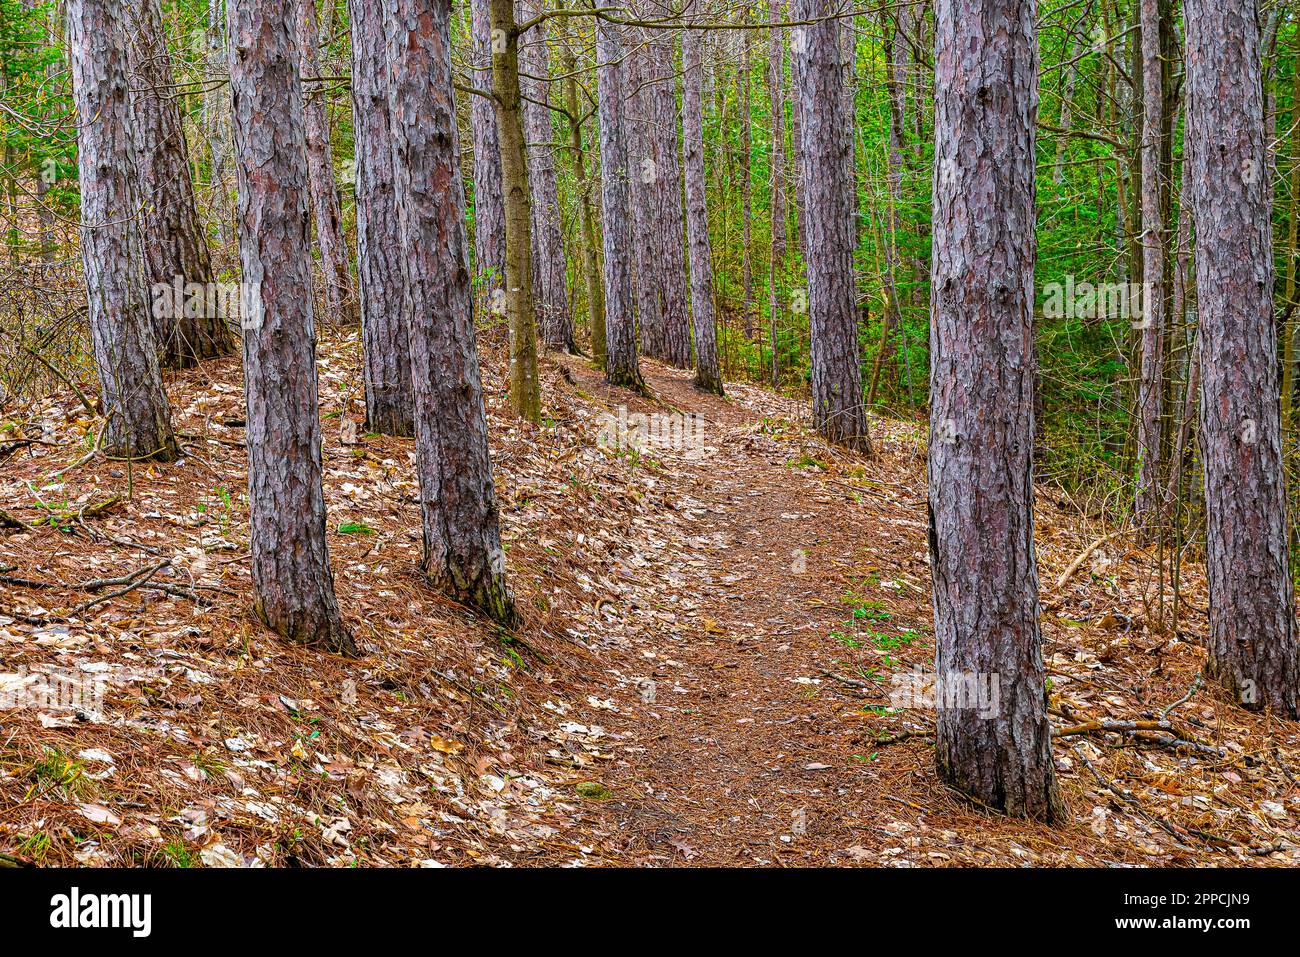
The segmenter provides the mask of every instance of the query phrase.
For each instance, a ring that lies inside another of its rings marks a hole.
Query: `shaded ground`
[[[1059,831],[1006,822],[959,801],[937,783],[932,766],[931,711],[890,709],[900,676],[931,661],[922,433],[911,424],[876,420],[877,458],[866,460],[829,448],[806,429],[802,403],[736,384],[724,401],[695,392],[687,374],[645,362],[654,401],[609,388],[581,358],[557,358],[544,372],[545,427],[521,428],[504,409],[504,355],[490,335],[483,342],[492,437],[510,566],[529,623],[517,637],[496,632],[428,590],[415,572],[420,530],[408,441],[356,434],[361,415],[355,338],[331,339],[321,347],[330,543],[342,607],[368,652],[355,663],[284,645],[248,617],[241,390],[234,359],[175,377],[169,389],[191,453],[183,463],[131,470],[99,458],[76,465],[93,422],[64,394],[10,416],[31,443],[3,453],[3,508],[28,526],[0,530],[0,670],[9,680],[58,667],[106,681],[102,709],[79,716],[0,709],[0,853],[31,863],[318,864],[1091,864],[1298,863],[1300,727],[1222,707],[1201,687],[1167,715],[1177,732],[1095,733],[1088,720],[1155,720],[1191,690],[1202,656],[1203,585],[1193,565],[1182,595],[1191,615],[1175,637],[1156,626],[1152,557],[1106,542],[1058,589],[1057,578],[1104,529],[1084,529],[1048,495],[1040,496],[1038,531],[1048,669],[1061,777],[1075,822]],[[674,443],[635,442],[618,427],[637,413],[701,415]],[[165,562],[149,583],[73,615],[70,610],[111,590],[84,584]]]

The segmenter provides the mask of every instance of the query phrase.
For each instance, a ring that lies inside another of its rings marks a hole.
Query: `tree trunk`
[[[605,298],[600,260],[597,242],[592,196],[595,187],[587,166],[582,128],[582,115],[579,111],[577,92],[576,63],[572,53],[566,50],[564,70],[567,75],[566,88],[566,109],[569,119],[570,143],[573,159],[573,172],[579,197],[582,234],[583,267],[589,314],[589,330],[593,361],[599,369],[604,370],[606,366],[606,349]]]
[[[625,69],[627,96],[623,108],[627,143],[630,201],[632,208],[632,245],[628,251],[632,259],[633,284],[640,349],[645,354],[662,358],[665,353],[665,319],[661,291],[665,278],[664,264],[658,248],[657,203],[658,170],[653,151],[652,124],[652,98],[647,81],[650,71],[646,41],[630,27],[626,31],[632,40],[627,47]]]
[[[744,31],[742,38],[742,61],[736,77],[738,107],[740,124],[739,153],[741,172],[742,234],[741,244],[742,262],[742,284],[743,306],[742,327],[745,338],[752,341],[754,334],[754,321],[755,301],[752,252],[753,214],[752,139],[752,106],[750,92],[751,62],[751,31]]]
[[[701,59],[702,31],[686,29],[683,36],[683,124],[688,242],[690,257],[691,298],[697,359],[695,384],[699,388],[719,395],[723,394],[723,383],[718,364],[713,295],[713,279],[705,184],[703,113],[701,93]]]
[[[242,311],[248,462],[251,566],[257,617],[287,639],[345,654],[356,653],[353,639],[341,620],[327,550],[310,250],[309,190],[301,87],[294,29],[294,0],[228,0],[233,128],[239,183],[238,213],[243,284]]]
[[[472,296],[451,69],[450,32],[451,0],[384,0],[397,204],[401,219],[417,426],[416,467],[420,480],[425,572],[433,584],[508,627],[517,621],[515,607],[506,582],[472,312]]]
[[[1163,420],[1165,320],[1165,246],[1161,175],[1164,116],[1159,0],[1139,0],[1142,74],[1141,201],[1142,248],[1141,343],[1142,351],[1138,391],[1137,440],[1140,469],[1134,518],[1151,535],[1159,519],[1161,457]]]
[[[1049,823],[1063,823],[1066,814],[1052,764],[1044,672],[1040,649],[1038,582],[1034,550],[1032,473],[1034,353],[1035,167],[1034,137],[1037,103],[1037,53],[1033,0],[936,0],[935,177],[931,353],[931,433],[929,451],[930,550],[937,657],[937,767],[942,780],[988,807]],[[978,704],[957,694],[975,685],[995,692]]]
[[[137,215],[139,207],[134,165],[136,142],[129,98],[124,11],[121,0],[67,0],[68,47],[78,125],[78,156],[81,198],[81,238],[89,321],[105,419],[104,451],[116,456],[170,460],[179,452],[170,424],[170,411],[159,368],[156,339],[146,295],[146,273]]]
[[[471,124],[474,158],[474,227],[475,279],[479,286],[479,295],[485,297],[495,311],[503,314],[505,307],[506,226],[502,190],[502,174],[497,115],[493,101],[477,94],[471,100]],[[469,0],[475,85],[482,90],[491,90],[493,56],[490,17],[490,0]]]
[[[660,262],[659,270],[662,323],[662,359],[680,368],[689,368],[691,363],[691,332],[689,320],[682,179],[676,85],[675,31],[655,30],[649,35],[647,48],[650,85],[645,91],[649,127],[647,131],[655,175],[653,179],[654,251]],[[671,16],[669,5],[661,0],[651,0],[652,15],[662,17]]]
[[[367,426],[372,432],[407,437],[415,435],[413,391],[407,330],[403,308],[402,238],[394,188],[392,128],[388,102],[386,44],[382,9],[372,0],[349,0],[352,40],[352,90],[354,129],[358,272]]]
[[[558,192],[552,113],[548,106],[550,82],[546,79],[549,71],[545,24],[541,23],[521,38],[520,59],[525,77],[521,79],[528,146],[529,183],[532,191],[533,287],[535,310],[539,318],[543,342],[551,349],[571,353],[575,351],[573,323],[566,288],[566,267]],[[543,0],[521,0],[522,19],[530,19],[541,12]]]
[[[606,379],[612,384],[642,390],[644,386],[639,369],[636,331],[632,308],[632,282],[627,258],[631,247],[631,225],[627,142],[623,119],[627,95],[624,46],[621,26],[603,19],[597,24],[598,102],[601,147],[604,278],[606,297]]]
[[[863,398],[856,316],[856,292],[853,257],[854,241],[852,139],[845,95],[841,37],[842,20],[826,16],[839,10],[831,0],[795,0],[795,20],[822,20],[812,25],[795,28],[794,53],[801,111],[801,128],[811,346],[813,418],[817,430],[832,441],[867,453],[871,451]]]
[[[331,322],[348,325],[358,322],[357,304],[350,275],[347,250],[343,235],[341,209],[333,165],[327,100],[323,89],[318,62],[319,32],[316,11],[316,0],[298,0],[296,12],[301,74],[305,99],[305,130],[313,216],[325,285],[325,299]]]
[[[786,167],[784,69],[785,30],[775,26],[770,30],[767,75],[771,124],[771,210],[771,248],[769,262],[771,381],[773,388],[778,388],[780,379],[779,346],[780,319],[785,295],[785,276],[787,256],[788,194]],[[780,22],[784,16],[780,0],[768,0],[769,21]]]
[[[143,206],[144,251],[147,280],[153,293],[154,326],[163,366],[181,368],[234,352],[235,341],[219,308],[212,307],[218,297],[206,295],[214,281],[209,250],[197,214],[187,146],[178,102],[173,96],[174,80],[171,60],[157,0],[132,0],[127,9],[129,35],[128,56],[132,73],[132,119],[137,138],[136,169]],[[201,286],[205,295],[175,297],[172,291],[192,283]]]
[[[532,218],[519,70],[519,35],[514,15],[514,0],[489,0],[489,20],[492,38],[492,88],[496,110],[500,176],[505,219],[506,258],[505,263],[505,303],[508,321],[510,349],[510,403],[516,414],[532,423],[540,422],[540,401],[537,360],[536,331],[532,277]]]
[[[228,77],[227,19],[223,0],[208,0],[206,88],[203,94],[203,122],[209,156],[209,201],[217,219],[217,239],[221,247],[228,245],[234,236],[234,213],[228,180],[231,164],[229,145],[230,125],[230,94],[228,85],[225,81]]]
[[[1206,672],[1236,701],[1250,709],[1266,708],[1296,719],[1300,665],[1292,583],[1289,574],[1276,368],[1277,344],[1272,309],[1274,274],[1260,77],[1259,29],[1252,0],[1186,0],[1185,11],[1189,93],[1188,136],[1194,144],[1192,182],[1197,245],[1195,261],[1199,313],[1201,370],[1200,437],[1204,469],[1210,631]]]

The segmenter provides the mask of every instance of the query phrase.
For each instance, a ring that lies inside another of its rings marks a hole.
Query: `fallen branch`
[[[0,509],[0,527],[4,527],[15,528],[30,531],[34,531],[35,527],[21,519],[14,516],[6,510]]]
[[[166,559],[138,573],[136,577],[123,587],[78,605],[64,616],[69,618],[80,615],[90,608],[115,598],[129,593],[147,584],[151,578],[165,567],[170,566],[170,560]]]
[[[1127,529],[1121,529],[1099,537],[1087,546],[1071,563],[1058,579],[1055,585],[1056,590],[1062,589],[1077,570],[1099,547],[1111,540],[1126,533]]]

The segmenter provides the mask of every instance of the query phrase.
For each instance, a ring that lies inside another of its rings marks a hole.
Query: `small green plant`
[[[15,849],[17,855],[36,863],[40,863],[44,861],[52,845],[52,840],[49,834],[43,831],[39,831],[31,835],[22,836]]]
[[[341,523],[338,527],[338,533],[343,534],[371,535],[376,533],[376,530],[363,521],[350,521]]]
[[[180,839],[176,839],[165,844],[161,850],[162,857],[177,868],[191,868],[195,866],[195,857]]]
[[[90,782],[84,778],[84,763],[67,755],[59,749],[47,746],[41,759],[35,762],[29,770],[28,776],[32,784],[24,800],[37,796],[56,794],[64,799],[88,791]]]

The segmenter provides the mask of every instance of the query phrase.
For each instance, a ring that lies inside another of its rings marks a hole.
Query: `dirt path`
[[[647,363],[648,382],[662,406],[704,415],[707,455],[696,460],[658,448],[673,483],[677,528],[643,529],[630,559],[639,569],[641,608],[627,612],[647,627],[628,627],[596,712],[580,719],[598,724],[614,742],[612,766],[600,781],[613,791],[592,827],[607,854],[626,863],[758,864],[868,862],[912,854],[911,825],[880,809],[907,803],[909,791],[934,789],[925,747],[902,743],[886,751],[872,744],[867,728],[897,729],[899,721],[863,710],[888,703],[888,674],[930,655],[922,592],[897,580],[923,581],[923,534],[916,491],[881,483],[876,496],[856,492],[844,472],[883,469],[812,444],[803,456],[792,456],[788,434],[778,441],[769,433],[783,427],[732,400],[698,394],[683,373]],[[573,367],[584,389],[603,389],[590,369]],[[630,412],[651,410],[648,404],[604,394],[605,402],[627,401]],[[913,568],[898,568],[899,545],[911,548]],[[671,609],[669,625],[644,611]],[[656,548],[657,537],[673,540],[673,548]],[[893,557],[873,554],[872,540]],[[828,671],[865,686],[836,681]]]

